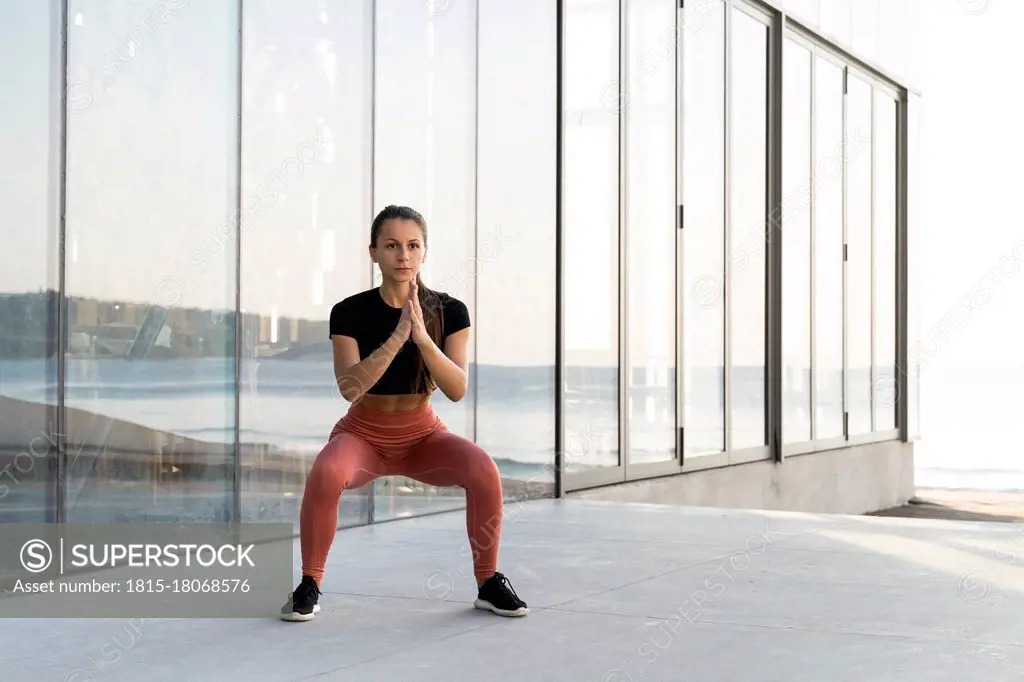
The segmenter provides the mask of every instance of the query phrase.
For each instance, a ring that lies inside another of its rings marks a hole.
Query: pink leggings
[[[424,407],[402,412],[382,412],[354,404],[333,429],[327,443],[316,458],[306,481],[300,513],[300,534],[303,575],[310,575],[320,585],[329,551],[336,532],[340,498],[343,490],[363,487],[380,476],[402,475],[433,486],[457,486],[466,489],[466,520],[476,579],[482,581],[495,574],[502,517],[502,488],[498,469],[492,458],[477,444],[447,430],[428,402]]]

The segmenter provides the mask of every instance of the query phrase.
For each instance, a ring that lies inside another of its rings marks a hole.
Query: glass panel
[[[874,107],[875,114],[872,141],[874,152],[874,195],[873,243],[874,265],[874,381],[873,392],[875,431],[883,431],[895,429],[896,371],[895,367],[896,349],[896,163],[896,101],[885,94],[875,90]]]
[[[921,180],[923,147],[922,142],[922,100],[920,96],[911,94],[908,98],[907,163],[907,214],[908,304],[908,333],[908,432],[911,439],[919,438],[922,432],[921,417],[921,389],[922,367],[927,359],[921,345],[921,285],[923,276],[922,257],[924,226],[924,200]]]
[[[638,0],[630,4],[629,34],[628,197],[629,282],[627,287],[629,312],[629,461],[633,463],[668,460],[676,458],[675,296],[667,294],[675,289],[677,214],[676,202],[675,55],[666,35],[666,27],[674,25],[677,9],[676,0]]]
[[[843,436],[843,234],[843,199],[842,176],[843,154],[843,70],[824,58],[816,57],[814,87],[814,196],[813,202],[814,282],[814,368],[815,414],[814,439],[829,439]]]
[[[618,359],[619,261],[619,155],[618,112],[626,103],[619,80],[619,31],[618,0],[566,0],[564,21],[565,107],[564,193],[565,381],[565,413],[566,471],[620,465],[618,439],[619,363]]]
[[[730,206],[729,283],[731,370],[730,385],[731,433],[730,450],[761,446],[766,443],[765,424],[765,368],[766,254],[765,242],[767,195],[767,91],[768,26],[735,7],[732,12],[730,138]]]
[[[59,281],[59,220],[57,216],[60,169],[58,164],[60,64],[53,46],[59,44],[60,15],[55,3],[0,0],[0,64],[7,65],[0,77],[0,179],[0,230],[2,245],[0,249],[0,523],[55,521],[55,476],[58,441],[56,417],[57,387],[56,343]]]
[[[872,87],[851,74],[848,84],[845,151],[847,182],[846,209],[847,229],[847,312],[845,329],[847,349],[847,389],[850,436],[869,433],[872,429],[872,379],[871,375],[872,353],[872,259],[871,233],[872,225],[871,151]]]
[[[724,100],[725,12],[721,0],[712,0],[699,7],[687,2],[685,21],[688,28],[684,33],[683,162],[683,191],[685,208],[683,238],[683,299],[685,434],[684,457],[721,452],[724,448],[724,270]],[[706,15],[698,15],[702,7]]]
[[[783,253],[782,283],[783,411],[783,433],[786,444],[811,441],[811,167],[811,54],[807,49],[787,39],[784,44],[783,65],[782,217]]]
[[[176,4],[69,1],[68,67],[66,288],[68,297],[67,422],[69,447],[67,517],[71,523],[158,522],[225,522],[231,518],[234,476],[236,208],[238,31],[237,1],[221,0],[189,4],[186,12]]]
[[[327,321],[333,303],[370,286],[370,261],[366,250],[371,212],[369,201],[369,38],[370,0],[324,0],[281,3],[273,0],[248,0],[244,5],[242,194],[243,198],[241,281],[242,335],[240,433],[242,447],[242,520],[297,523],[306,474],[336,421],[345,414],[348,405],[336,389]],[[345,492],[341,500],[339,525],[368,522],[368,487]]]
[[[427,248],[421,274],[425,285],[459,299],[468,307],[472,323],[476,323],[473,279],[460,276],[474,259],[476,209],[474,200],[475,162],[476,2],[470,0],[426,6],[404,0],[376,0],[374,175],[374,212],[390,204],[408,205],[422,213],[428,225]],[[378,479],[375,483],[374,517],[378,520],[465,505],[465,494],[461,488],[438,489],[403,477]],[[431,398],[435,410],[451,432],[470,439],[474,438],[474,392],[453,404],[438,389]],[[468,359],[471,366],[476,361],[471,340]],[[368,236],[370,215],[363,229]]]
[[[476,262],[469,261],[453,276],[476,283],[479,304],[474,322],[478,356],[470,376],[475,375],[477,395],[476,441],[495,459],[502,474],[504,494],[515,499],[553,495],[555,428],[555,258],[556,120],[550,115],[557,103],[556,6],[547,0],[488,0],[480,4],[478,123],[478,223]]]

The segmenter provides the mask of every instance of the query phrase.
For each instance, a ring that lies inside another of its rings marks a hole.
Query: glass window
[[[619,111],[627,105],[626,90],[619,81],[619,0],[565,0],[564,77],[565,86],[563,186],[564,320],[565,374],[564,384],[566,472],[619,465],[618,427],[619,379]]]
[[[811,55],[809,50],[788,39],[784,43],[783,62],[782,219],[782,272],[783,432],[786,444],[811,441],[811,163]]]
[[[766,443],[765,424],[765,360],[767,158],[767,68],[768,26],[735,7],[732,12],[730,138],[730,200],[728,269],[730,324],[730,390],[731,430],[730,450],[761,446]]]
[[[68,441],[67,520],[73,523],[143,522],[224,522],[232,519],[234,470],[236,237],[238,112],[237,3],[225,0],[189,4],[186,10],[171,4],[69,1],[68,68],[66,278],[68,315],[66,391]]]
[[[874,278],[874,382],[873,393],[874,415],[874,431],[887,431],[895,428],[896,372],[895,366],[896,352],[896,179],[897,156],[896,151],[896,102],[891,96],[876,90],[874,100],[874,120],[872,140],[874,151],[873,182],[874,207],[873,228]]]
[[[712,0],[705,3],[687,3],[685,8],[683,98],[683,192],[684,216],[682,270],[683,283],[684,457],[721,452],[725,448],[724,415],[725,310],[724,303],[725,218],[724,172],[725,10],[721,0]]]
[[[675,379],[676,297],[667,293],[675,290],[676,236],[677,231],[675,101],[676,64],[675,51],[665,27],[675,25],[677,0],[638,0],[629,4],[629,71],[627,218],[629,264],[628,269],[629,389],[627,403],[629,410],[629,459],[634,463],[674,459],[676,455],[676,384]]]
[[[846,271],[847,311],[845,326],[847,354],[846,366],[848,426],[850,436],[868,433],[872,431],[872,261],[872,190],[871,181],[872,151],[872,86],[851,74],[848,81],[846,125],[846,229],[847,251]]]
[[[328,319],[333,303],[370,286],[370,261],[367,251],[371,214],[369,186],[370,0],[333,0],[317,3],[282,3],[271,0],[249,0],[244,4],[241,274],[242,343],[239,422],[242,451],[242,517],[244,521],[297,522],[306,474],[335,423],[348,410],[335,385]],[[342,495],[339,522],[345,526],[368,521],[368,487]]]
[[[813,298],[814,374],[815,416],[814,439],[830,439],[844,436],[843,355],[843,205],[842,171],[843,159],[843,69],[822,57],[815,57],[813,132],[814,136],[813,252],[814,256]]]
[[[373,212],[391,204],[407,205],[422,213],[429,229],[422,278],[427,287],[450,294],[467,305],[474,326],[477,321],[473,279],[459,275],[476,256],[475,206],[476,142],[476,40],[477,2],[470,0],[448,3],[411,4],[404,0],[377,0],[375,17],[374,110],[374,163]],[[383,519],[464,505],[464,491],[457,488],[441,490],[401,477],[379,479],[375,484],[374,518]],[[474,392],[455,404],[436,390],[431,403],[450,431],[470,439],[474,439]],[[475,365],[474,342],[470,340],[468,361]],[[365,235],[369,234],[369,222],[365,222]],[[373,268],[375,278],[379,278],[379,269]]]
[[[58,198],[60,177],[56,146],[59,142],[60,62],[47,37],[59,34],[60,15],[53,3],[0,1],[0,63],[7,65],[0,80],[0,148],[3,152],[0,168],[1,243],[0,252],[0,523],[54,521],[56,482],[52,477],[58,452],[57,397],[57,334],[59,246]]]
[[[556,5],[546,0],[488,0],[480,3],[477,188],[477,256],[452,273],[452,278],[476,284],[478,305],[474,327],[478,361],[471,371],[477,390],[476,442],[495,459],[502,474],[504,494],[515,499],[553,494],[555,429],[555,213],[557,119],[552,116],[557,100]]]

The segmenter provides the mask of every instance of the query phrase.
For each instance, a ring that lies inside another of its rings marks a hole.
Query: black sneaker
[[[528,605],[517,596],[508,579],[501,572],[496,572],[493,576],[485,581],[479,588],[478,597],[474,603],[475,608],[491,611],[498,615],[509,617],[526,616],[529,612]]]
[[[318,600],[321,592],[312,576],[303,576],[301,582],[289,596],[288,600],[280,611],[282,620],[299,622],[312,620],[320,610]]]

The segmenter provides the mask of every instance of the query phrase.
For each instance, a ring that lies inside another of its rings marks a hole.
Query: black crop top
[[[348,297],[334,305],[331,311],[329,324],[330,336],[341,335],[354,338],[358,344],[361,361],[381,347],[394,332],[401,317],[402,309],[392,307],[380,296],[379,286]],[[426,392],[426,386],[413,387],[420,351],[410,337],[394,358],[380,379],[366,392],[376,395],[399,395]],[[445,293],[435,292],[440,299],[443,311],[441,349],[447,336],[471,326],[468,309],[463,302]]]

